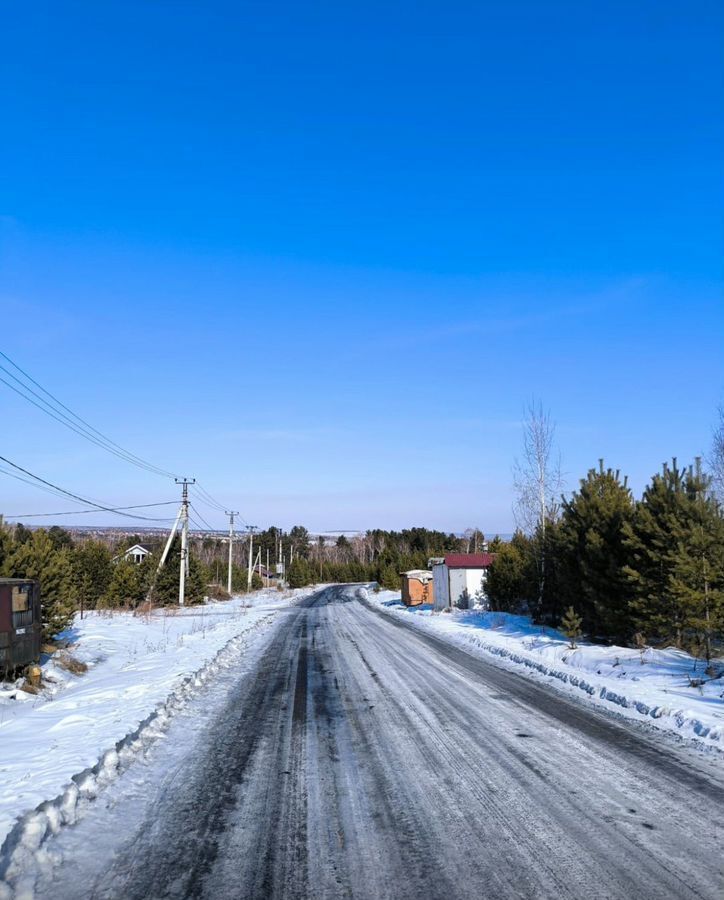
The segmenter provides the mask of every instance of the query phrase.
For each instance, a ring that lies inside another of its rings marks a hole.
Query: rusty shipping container
[[[0,678],[5,677],[9,674],[39,659],[40,655],[42,627],[39,582],[31,579],[0,578]]]

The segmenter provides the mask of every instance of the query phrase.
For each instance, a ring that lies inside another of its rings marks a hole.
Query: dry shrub
[[[88,669],[87,664],[81,661],[66,651],[63,651],[57,654],[55,661],[57,665],[73,674],[78,675],[85,673]]]

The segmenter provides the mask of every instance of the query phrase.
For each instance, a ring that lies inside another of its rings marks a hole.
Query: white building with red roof
[[[470,554],[457,553],[430,560],[433,574],[434,594],[434,605],[437,610],[453,607],[462,608],[470,608],[481,605],[486,608],[485,583],[488,571],[496,555],[486,552]]]

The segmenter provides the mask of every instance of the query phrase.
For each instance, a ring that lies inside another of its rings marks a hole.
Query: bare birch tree
[[[513,469],[515,498],[514,513],[518,527],[528,535],[537,535],[539,546],[539,609],[542,604],[545,585],[546,567],[546,524],[557,519],[563,485],[560,456],[555,445],[555,424],[540,402],[533,401],[526,407],[523,425],[523,451],[521,457],[515,459]]]
[[[724,404],[719,406],[718,413],[718,420],[713,432],[711,451],[707,459],[708,466],[711,474],[713,491],[720,503],[724,504]]]

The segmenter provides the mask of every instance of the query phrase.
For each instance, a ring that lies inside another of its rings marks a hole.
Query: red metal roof
[[[490,567],[496,555],[489,553],[467,554],[457,554],[449,554],[445,556],[445,564],[450,568],[465,568],[482,569]]]

